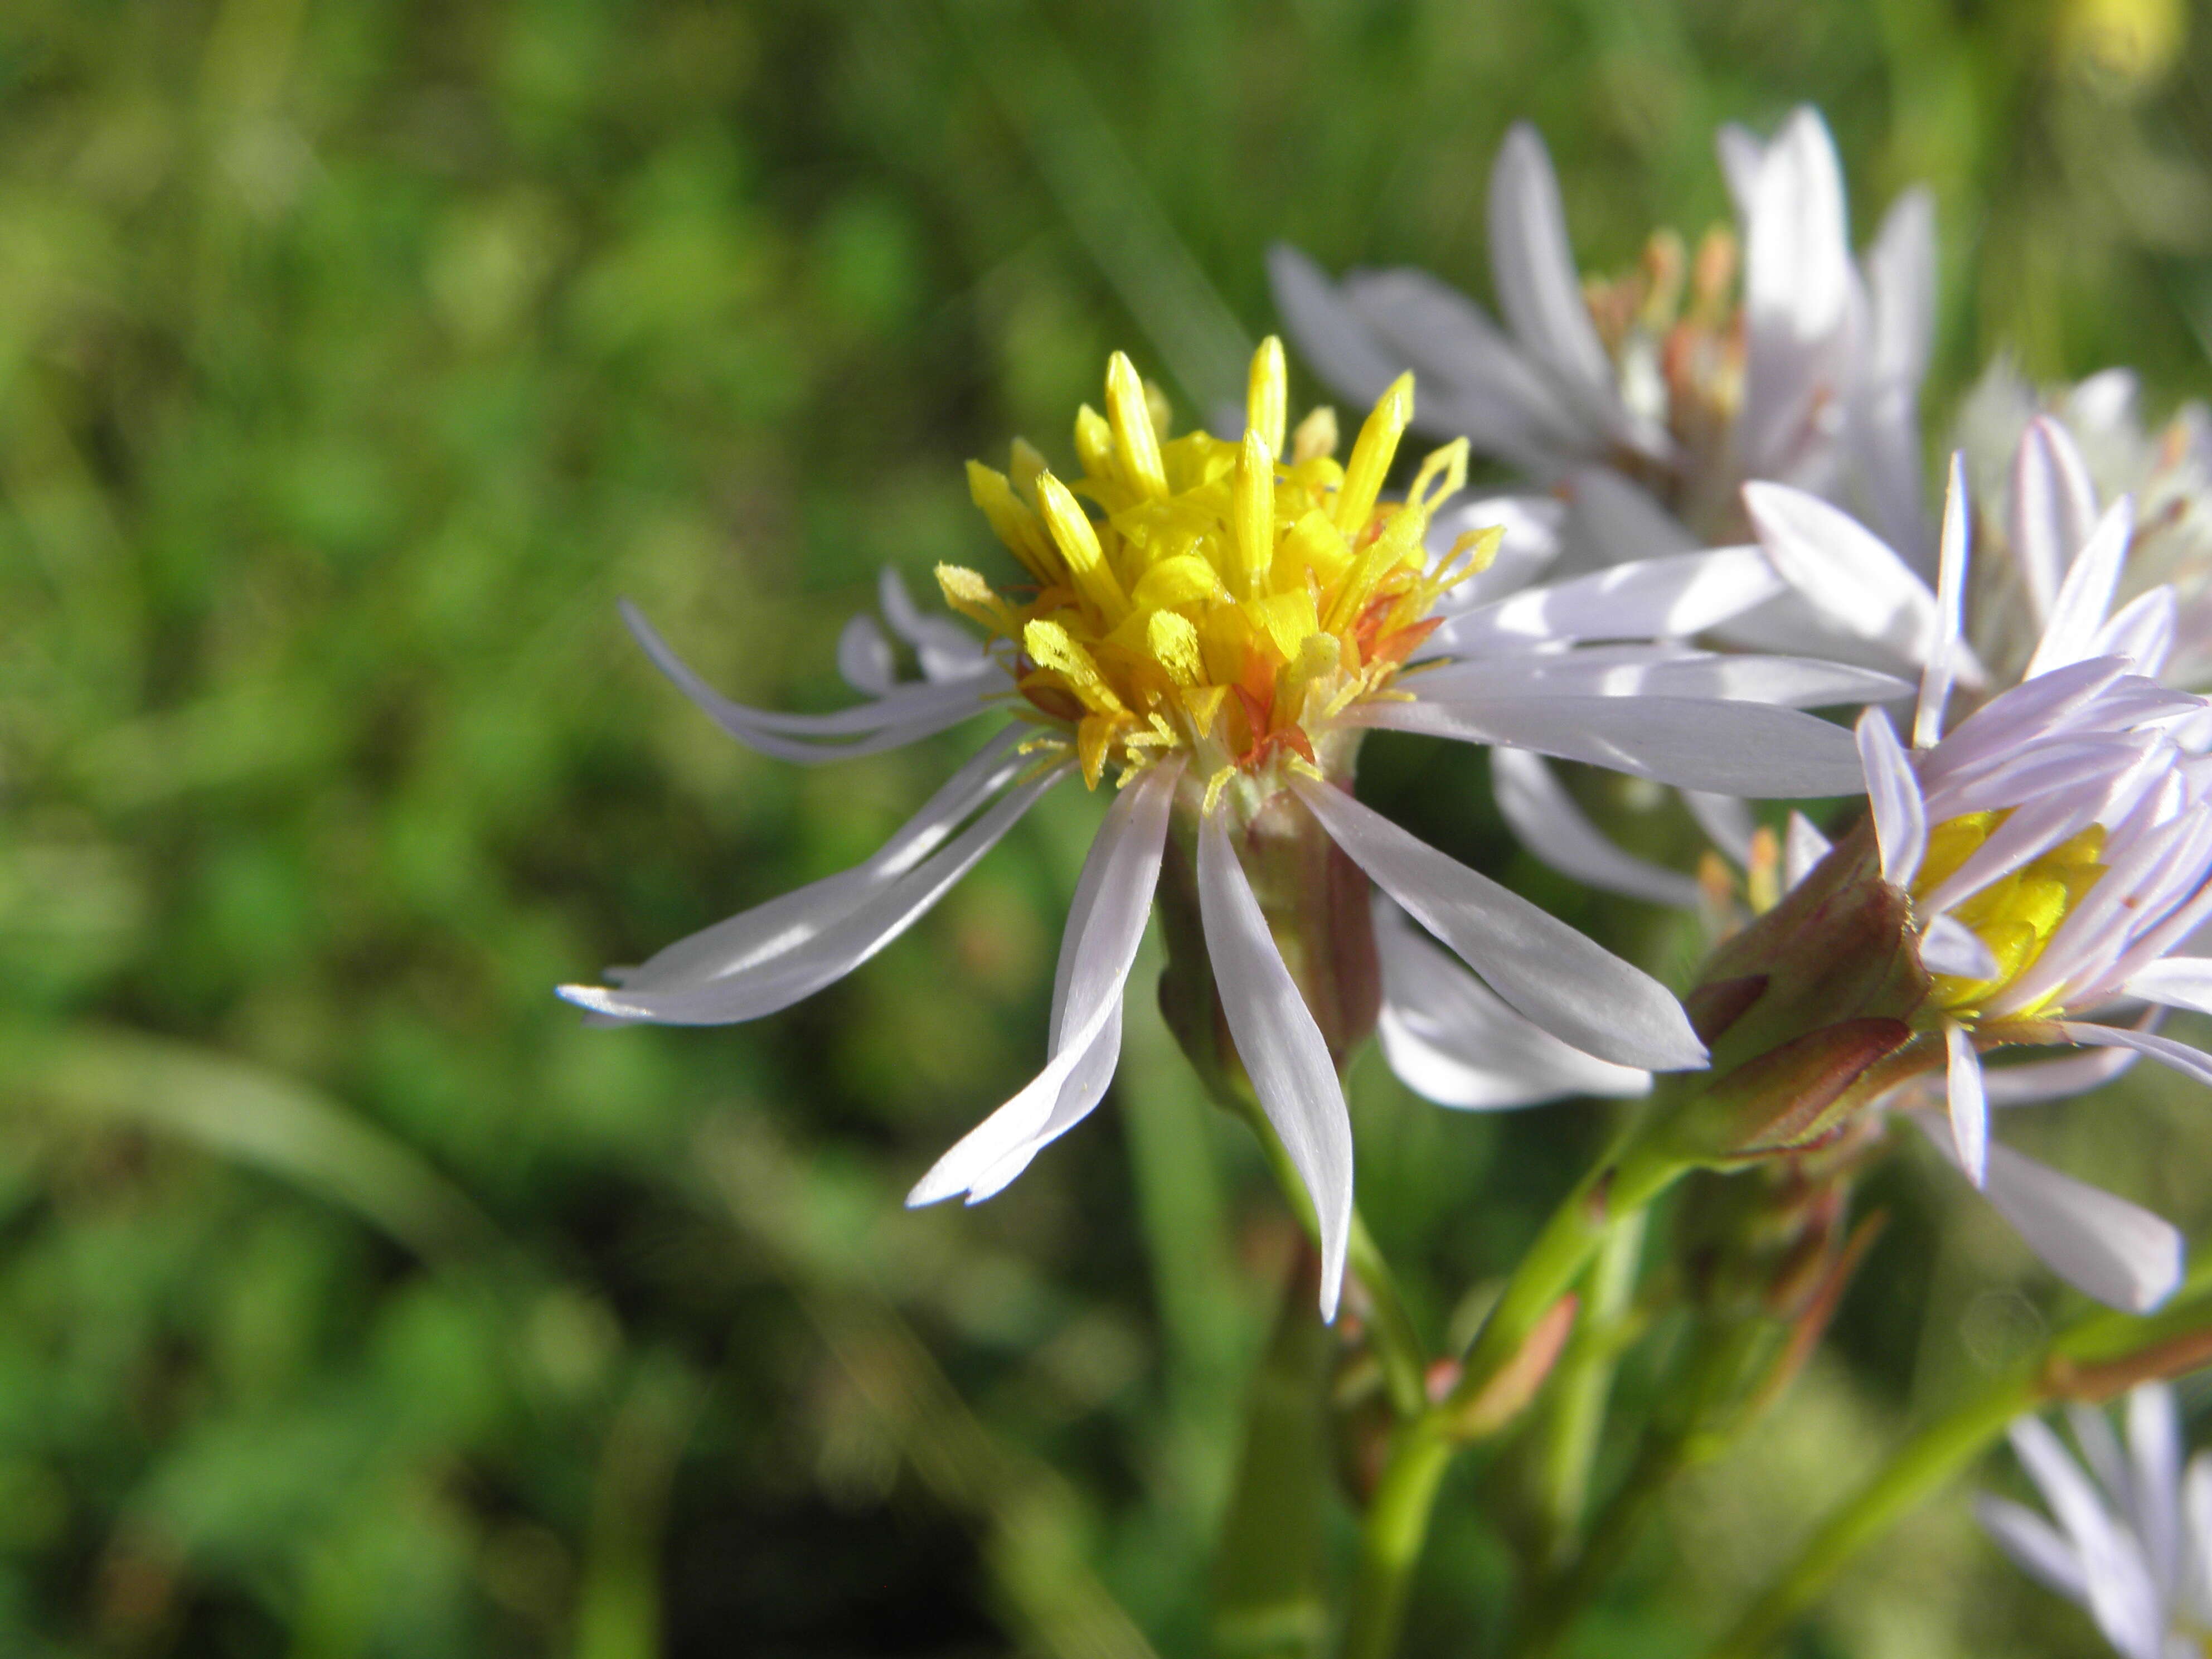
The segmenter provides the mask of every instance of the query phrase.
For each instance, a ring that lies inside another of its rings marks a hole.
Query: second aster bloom
[[[2014,1454],[2048,1505],[2051,1519],[2010,1500],[1984,1495],[1977,1500],[1977,1516],[1996,1543],[2028,1575],[2089,1611],[2100,1632],[2122,1659],[2199,1659],[2212,1644],[2212,1455],[2199,1452],[2185,1466],[2173,1395],[2166,1384],[2141,1384],[2128,1395],[2124,1444],[2103,1413],[2077,1405],[2069,1413],[2081,1461],[2035,1416],[2019,1418],[2009,1431]]]
[[[1342,463],[1326,410],[1288,431],[1281,349],[1271,339],[1255,358],[1243,438],[1171,437],[1126,357],[1109,366],[1103,415],[1085,409],[1074,432],[1079,470],[1065,483],[1024,444],[1006,472],[971,466],[971,491],[1021,571],[1010,581],[945,565],[937,574],[948,604],[986,631],[984,645],[915,616],[894,583],[884,590],[892,628],[915,648],[923,678],[897,680],[890,643],[869,623],[848,629],[840,662],[871,702],[835,715],[787,716],[733,704],[700,682],[633,611],[630,623],[661,667],[733,737],[765,752],[809,763],[895,746],[992,712],[1009,723],[873,860],[686,939],[605,987],[567,986],[562,994],[603,1020],[713,1024],[769,1014],[842,976],[912,925],[1045,793],[1071,778],[1116,790],[1076,888],[1052,994],[1048,1063],[1033,1081],[948,1152],[914,1189],[911,1203],[993,1195],[1103,1098],[1118,1054],[1123,993],[1157,890],[1170,951],[1161,1000],[1183,1046],[1217,1089],[1257,1103],[1313,1199],[1322,1242],[1324,1310],[1334,1309],[1351,1219],[1352,1143],[1338,1069],[1391,998],[1387,1048],[1413,1083],[1457,1105],[1504,1105],[1580,1089],[1616,1092],[1705,1057],[1678,1002],[1650,977],[1355,801],[1348,787],[1361,734],[1377,725],[1565,756],[1699,788],[1813,796],[1856,787],[1850,735],[1786,705],[1838,702],[1887,682],[1818,662],[1706,656],[1674,643],[1781,591],[1755,550],[1683,555],[1522,592],[1497,592],[1502,532],[1441,509],[1463,476],[1463,444],[1429,455],[1402,499],[1382,490],[1413,406],[1410,376],[1388,387]],[[1377,941],[1370,882],[1470,966],[1486,988],[1455,999],[1423,963],[1440,955],[1392,909]],[[1541,1074],[1492,1078],[1457,1025],[1471,1006]]]
[[[1933,210],[1923,190],[1899,198],[1862,266],[1851,258],[1843,176],[1832,139],[1816,111],[1800,108],[1770,143],[1730,125],[1717,143],[1741,229],[1711,233],[1692,254],[1669,232],[1653,236],[1634,272],[1584,283],[1576,267],[1557,179],[1540,137],[1525,124],[1509,133],[1491,176],[1488,247],[1503,329],[1474,301],[1417,270],[1359,270],[1334,283],[1301,252],[1282,246],[1270,258],[1276,299],[1294,340],[1326,380],[1352,395],[1369,396],[1401,368],[1415,368],[1431,391],[1424,425],[1441,435],[1457,434],[1570,497],[1577,552],[1595,563],[1745,539],[1736,486],[1747,478],[1778,480],[1856,505],[1893,543],[1923,556],[1929,543],[1921,503],[1917,396],[1933,332]]]

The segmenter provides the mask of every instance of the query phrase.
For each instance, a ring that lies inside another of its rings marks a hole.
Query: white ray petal
[[[1584,1095],[1627,1098],[1649,1092],[1651,1074],[1641,1069],[1616,1066],[1581,1052],[1521,1016],[1414,927],[1394,902],[1378,893],[1374,907],[1376,942],[1384,988],[1377,1036],[1392,1070],[1414,1091],[1440,1105],[1467,1109],[1504,1109]]]
[[[2125,988],[2128,994],[2166,1006],[2212,1013],[2212,957],[2173,956],[2149,963],[2129,977]]]
[[[1676,908],[1696,908],[1701,892],[1694,878],[1632,855],[1617,846],[1586,817],[1541,757],[1517,750],[1495,747],[1490,753],[1493,791],[1502,815],[1530,854],[1549,866],[1598,889]]]
[[[1447,944],[1514,1009],[1573,1047],[1619,1065],[1672,1071],[1703,1066],[1707,1058],[1677,1000],[1656,981],[1517,895],[1437,851],[1329,785],[1294,778],[1291,787],[1340,847],[1413,916]]]
[[[1500,308],[1520,345],[1553,372],[1565,392],[1599,434],[1627,436],[1632,424],[1619,397],[1613,370],[1589,312],[1570,242],[1555,175],[1540,137],[1524,121],[1510,130],[1492,169],[1487,212],[1488,245]]]
[[[1277,311],[1288,334],[1319,377],[1358,407],[1366,407],[1376,402],[1407,365],[1395,355],[1382,349],[1320,267],[1302,251],[1279,242],[1267,250],[1267,266]]]
[[[2178,1504],[2183,1472],[2180,1432],[2172,1390],[2163,1382],[2150,1382],[2131,1389],[2126,1404],[2132,1522],[2163,1599],[2171,1604],[2180,1583],[2181,1518]]]
[[[2013,1424],[2009,1437],[2022,1465],[2045,1497],[2081,1560],[2091,1612],[2102,1633],[2129,1659],[2163,1659],[2163,1617],[2147,1567],[2107,1515],[2089,1482],[2047,1427],[2033,1418],[2021,1418]]]
[[[878,605],[892,631],[914,649],[926,678],[935,681],[961,678],[988,672],[994,666],[984,645],[950,617],[922,612],[915,605],[897,571],[887,564],[878,572]]]
[[[1000,690],[994,679],[979,676],[902,686],[866,704],[825,715],[793,715],[739,705],[714,691],[672,650],[634,605],[625,599],[621,605],[624,621],[658,667],[690,700],[733,738],[764,754],[799,763],[818,763],[901,747],[980,714],[994,704]]]
[[[1784,858],[1785,886],[1790,889],[1796,886],[1832,851],[1832,842],[1800,812],[1794,811],[1790,815],[1784,840]]]
[[[1923,668],[1915,715],[1913,741],[1915,748],[1932,748],[1941,737],[1945,711],[1957,669],[1968,551],[1968,511],[1962,454],[1954,453],[1951,461],[1939,553],[1935,636]]]
[[[1749,865],[1757,823],[1747,803],[1736,797],[1695,790],[1682,791],[1683,804],[1715,846],[1740,866]]]
[[[1822,708],[1891,699],[1909,689],[1894,678],[1877,672],[1814,659],[1707,653],[1662,643],[1627,648],[1605,647],[1451,661],[1401,683],[1419,699],[1446,702],[1559,696],[1665,696],[1750,702],[1789,708]]]
[[[1228,1028],[1261,1104],[1313,1200],[1321,1239],[1322,1316],[1333,1321],[1341,1286],[1352,1206],[1352,1145],[1348,1113],[1328,1045],[1283,961],[1230,841],[1222,813],[1207,815],[1200,829],[1197,872],[1203,933]]]
[[[1796,453],[1803,429],[1824,404],[1839,393],[1840,352],[1850,326],[1854,273],[1849,250],[1843,178],[1832,143],[1817,112],[1801,106],[1765,149],[1746,228],[1744,309],[1747,342],[1742,411],[1736,428],[1747,471],[1753,476],[1778,477]]]
[[[1925,804],[1912,764],[1899,744],[1886,712],[1870,708],[1863,714],[1855,729],[1856,742],[1874,822],[1884,879],[1897,886],[1909,886],[1925,853],[1928,828]]]
[[[2141,595],[2123,607],[2099,631],[2087,654],[2092,657],[2120,656],[2129,659],[2134,672],[2154,678],[2162,674],[2173,649],[2179,629],[2179,601],[2172,587],[2162,585]]]
[[[1858,793],[1864,785],[1849,731],[1796,711],[1748,702],[1656,697],[1559,697],[1449,703],[1369,702],[1352,705],[1340,719],[1347,724],[1383,727],[1473,743],[1526,749],[1562,759],[1579,761],[1686,787],[1760,799],[1815,798]]]
[[[1032,1082],[945,1154],[909,1194],[909,1206],[927,1205],[963,1192],[976,1202],[1002,1188],[1043,1146],[1084,1119],[1102,1097],[1113,1073],[1123,993],[1151,909],[1182,763],[1172,759],[1151,768],[1120,793],[1095,838],[1072,904],[1056,971],[1048,1064]],[[1109,1024],[1115,1035],[1110,1048],[1104,1042]]]
[[[1646,489],[1607,465],[1585,465],[1576,470],[1567,482],[1567,538],[1583,562],[1607,566],[1700,550],[1702,541],[1662,506]]]
[[[1010,791],[941,850],[793,944],[781,944],[772,953],[750,956],[744,968],[660,988],[639,988],[635,975],[621,988],[561,986],[557,994],[577,1006],[612,1018],[684,1024],[722,1024],[755,1018],[787,1006],[848,974],[896,939],[938,902],[1046,792],[1069,775],[1065,764]]]
[[[2039,644],[2024,677],[2032,679],[2057,668],[2097,655],[2094,647],[2103,626],[2133,534],[2133,501],[2123,495],[2103,516],[2069,568],[2054,602]]]
[[[1951,731],[1942,746],[1923,759],[1923,781],[1931,791],[1960,771],[1995,758],[2007,757],[2015,751],[2021,732],[2045,733],[2092,703],[2128,671],[2124,659],[2108,658],[2081,662],[1997,694]]]
[[[890,644],[875,618],[862,612],[849,618],[840,635],[836,653],[840,673],[850,686],[866,695],[880,697],[892,691],[896,684],[896,659]]]
[[[2002,969],[1987,945],[1972,929],[1948,915],[1930,917],[1922,930],[1919,953],[1923,963],[1933,972],[1972,980],[1989,980],[1997,977]]]
[[[2130,1048],[2203,1084],[2212,1085],[2212,1056],[2196,1048],[2156,1034],[2130,1029],[2060,1020],[2055,1026],[2067,1039],[2081,1045]]]
[[[1743,486],[1742,498],[1762,547],[1780,574],[1822,617],[1857,638],[1878,644],[1902,664],[1917,669],[1928,662],[1939,630],[1936,595],[1895,552],[1846,513],[1815,495],[1780,484],[1754,481]],[[1981,677],[1962,647],[1960,678],[1977,684]]]
[[[2087,538],[2098,515],[2096,493],[2085,461],[2063,425],[2046,415],[2030,420],[2015,453],[2011,481],[2009,538],[2014,558],[2021,572],[2039,626],[2047,620],[2068,567]]]
[[[1926,189],[1916,187],[1903,192],[1893,204],[1865,260],[1870,334],[1867,383],[1853,422],[1857,461],[1873,526],[1915,570],[1925,570],[1933,550],[1924,513],[1917,393],[1929,362],[1934,333],[1936,270],[1933,198]]]
[[[1507,649],[1566,640],[1629,640],[1687,636],[1712,627],[1784,591],[1781,579],[1757,548],[1744,547],[1653,557],[1522,592],[1456,616],[1442,625],[1423,654]]]
[[[2068,1541],[2031,1509],[2008,1500],[1978,1494],[1973,1504],[1977,1519],[1999,1547],[2022,1571],[2051,1589],[2086,1607],[2088,1591],[2081,1564]]]
[[[804,947],[942,847],[961,824],[1027,769],[1030,762],[1017,751],[1024,733],[1012,728],[1000,734],[960,769],[872,855],[860,865],[789,891],[665,947],[643,964],[610,975],[626,989],[656,990],[699,984],[756,968]]]
[[[1987,1113],[1980,1061],[1971,1035],[1954,1021],[1945,1022],[1948,1121],[1960,1168],[1978,1188],[1986,1183],[1989,1146]]]
[[[2130,1067],[2140,1056],[2130,1049],[2112,1048],[2069,1054],[2062,1058],[1999,1067],[1984,1067],[1984,1079],[1987,1103],[1995,1109],[2072,1097],[2102,1085]]]
[[[2066,1282],[2107,1305],[2137,1313],[2153,1310],[2168,1297],[2181,1281],[2185,1243],[2179,1231],[2160,1217],[2111,1193],[2069,1177],[1998,1142],[1990,1144],[1984,1195],[2040,1260]],[[1948,1161],[1958,1164],[1953,1133],[1942,1114],[1915,1111],[1911,1119]]]

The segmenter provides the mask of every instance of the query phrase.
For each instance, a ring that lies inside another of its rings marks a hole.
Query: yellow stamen
[[[1257,429],[1248,430],[1241,446],[1234,485],[1234,537],[1236,563],[1243,597],[1257,599],[1266,592],[1276,544],[1274,517],[1274,464],[1268,443]]]
[[[1041,474],[1036,482],[1040,504],[1048,528],[1076,584],[1085,596],[1115,622],[1127,611],[1127,601],[1088,515],[1068,489],[1048,471]]]
[[[1325,404],[1313,409],[1300,422],[1292,436],[1291,456],[1293,465],[1301,466],[1334,456],[1340,441],[1334,409]]]
[[[1971,1022],[1982,1007],[2033,964],[2066,917],[2102,876],[2103,828],[2094,825],[1952,907],[1950,915],[1973,932],[1989,950],[1997,966],[1996,976],[1984,981],[1936,975],[1930,991],[1937,1005],[1954,1018]],[[1930,828],[1928,848],[1911,887],[1915,899],[1923,899],[1954,875],[2010,814],[1994,811],[1962,815]]]
[[[1413,412],[1413,380],[1410,373],[1401,374],[1382,395],[1360,430],[1332,514],[1336,526],[1348,536],[1355,536],[1370,515],[1399,445]]]
[[[1287,379],[1285,356],[1279,338],[1272,335],[1263,340],[1252,362],[1248,387],[1247,431],[1258,434],[1271,456],[1282,453],[1287,418]]]
[[[1022,635],[1024,647],[1031,659],[1040,667],[1061,677],[1070,691],[1097,712],[1118,714],[1125,712],[1125,706],[1101,672],[1094,657],[1058,623],[1037,618],[1026,623]]]
[[[1164,498],[1169,492],[1158,438],[1142,383],[1127,356],[1117,351],[1109,358],[1106,386],[1108,413],[1116,455],[1127,483],[1141,495],[1153,499]]]
[[[1001,541],[1041,583],[1048,584],[1063,579],[1059,573],[1059,562],[1044,525],[1030,506],[1018,496],[1006,476],[971,459],[966,468],[972,501],[984,514]]]

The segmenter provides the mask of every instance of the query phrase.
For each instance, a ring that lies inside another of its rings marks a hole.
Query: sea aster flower
[[[1692,257],[1670,232],[1654,236],[1634,274],[1585,284],[1577,274],[1556,178],[1540,137],[1526,124],[1511,130],[1492,172],[1489,251],[1504,331],[1473,301],[1417,270],[1357,270],[1334,284],[1300,252],[1278,246],[1269,262],[1277,301],[1291,335],[1325,380],[1353,397],[1370,398],[1401,368],[1413,367],[1431,389],[1424,429],[1458,435],[1569,496],[1577,553],[1595,563],[1744,539],[1736,486],[1747,478],[1776,479],[1858,504],[1895,544],[1918,551],[1929,541],[1921,502],[1917,398],[1931,338],[1934,270],[1933,210],[1925,191],[1910,191],[1893,205],[1862,270],[1851,261],[1843,179],[1832,143],[1817,112],[1801,107],[1770,144],[1729,125],[1717,144],[1742,231],[1711,233]]]
[[[2147,432],[2138,414],[2139,388],[2133,373],[2112,368],[2059,391],[2039,392],[2002,358],[1985,373],[1961,406],[1957,431],[1977,502],[1976,545],[1983,550],[1977,589],[1969,594],[1968,637],[1997,672],[2016,673],[2047,617],[2068,563],[2100,521],[2100,503],[2125,495],[2136,504],[2133,536],[2117,587],[2119,601],[2131,601],[2162,586],[2172,590],[2175,645],[2163,678],[2193,689],[2212,680],[2212,419],[2202,404],[2186,404],[2156,433]]]
[[[1984,1494],[1976,1500],[1977,1516],[1995,1541],[2027,1574],[2087,1610],[2114,1651],[2126,1659],[2198,1659],[2212,1643],[2212,1455],[2199,1452],[2185,1468],[2174,1401],[2166,1384],[2147,1382],[2128,1395],[2124,1446],[2104,1413],[2076,1405],[2068,1413],[2082,1462],[2069,1455],[2056,1434],[2033,1415],[2016,1419],[2009,1431],[2015,1455],[2046,1502],[2051,1520],[2018,1503]]]
[[[1351,1137],[1337,1067],[1376,1019],[1377,942],[1369,912],[1369,878],[1473,968],[1495,999],[1407,966],[1435,956],[1393,917],[1383,929],[1379,975],[1392,999],[1386,1042],[1416,1083],[1460,1104],[1502,1104],[1455,1014],[1546,1060],[1540,1092],[1622,1086],[1623,1070],[1691,1068],[1705,1057],[1678,1003],[1657,983],[1508,890],[1426,846],[1353,799],[1348,786],[1362,733],[1380,726],[1566,756],[1698,788],[1819,794],[1856,786],[1849,733],[1786,707],[1887,693],[1893,683],[1858,670],[1779,659],[1712,657],[1673,642],[1781,591],[1755,549],[1683,555],[1516,593],[1492,580],[1545,557],[1540,514],[1475,530],[1482,508],[1443,509],[1464,477],[1463,442],[1429,455],[1401,501],[1382,489],[1413,406],[1410,376],[1387,388],[1342,465],[1326,410],[1287,434],[1282,351],[1271,339],[1255,357],[1242,441],[1194,433],[1169,441],[1129,361],[1112,360],[1103,416],[1083,410],[1074,435],[1081,473],[1065,484],[1024,444],[1006,473],[971,465],[971,491],[1025,577],[1001,586],[966,568],[939,567],[947,604],[985,630],[987,645],[915,617],[895,583],[884,587],[887,620],[917,651],[922,679],[895,680],[890,642],[868,622],[848,628],[839,659],[869,702],[836,715],[781,715],[732,704],[696,679],[633,611],[630,623],[661,668],[732,736],[764,751],[807,763],[895,746],[991,711],[1012,720],[872,860],[675,944],[609,988],[567,986],[562,994],[605,1020],[716,1023],[772,1013],[837,979],[912,926],[1044,793],[1071,777],[1118,785],[1076,889],[1053,990],[1048,1063],[1034,1081],[950,1151],[915,1188],[910,1202],[991,1196],[1097,1104],[1115,1070],[1124,988],[1157,887],[1168,923],[1170,1012],[1187,1048],[1217,1084],[1250,1091],[1315,1201],[1330,1310],[1340,1279],[1352,1200]]]

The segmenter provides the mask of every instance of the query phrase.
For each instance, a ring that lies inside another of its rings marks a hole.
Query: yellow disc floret
[[[2106,831],[2094,824],[1954,907],[1949,913],[1981,939],[1999,966],[1998,976],[1986,981],[1936,975],[1931,984],[1934,1000],[1947,1014],[1970,1024],[1984,1005],[2033,964],[2062,921],[2105,872],[2100,859]],[[1923,898],[1962,866],[2010,813],[1993,811],[1966,814],[1935,826],[1911,890],[1916,900]],[[2041,1012],[2041,1005],[2012,1012],[2011,1018],[2025,1018]]]
[[[1254,356],[1243,440],[1222,441],[1202,431],[1164,439],[1164,404],[1119,352],[1108,366],[1103,417],[1085,405],[1075,422],[1080,476],[1063,483],[1030,447],[1017,441],[1007,472],[969,463],[970,493],[1028,579],[995,587],[972,569],[941,565],[936,574],[949,605],[1013,645],[1016,685],[1054,741],[1072,742],[1093,787],[1109,765],[1126,779],[1171,751],[1191,754],[1194,775],[1217,789],[1237,773],[1278,763],[1319,773],[1333,719],[1355,700],[1380,693],[1437,624],[1428,613],[1444,591],[1490,563],[1502,532],[1467,534],[1432,570],[1425,542],[1432,514],[1464,484],[1468,447],[1462,440],[1427,456],[1404,501],[1383,501],[1381,491],[1413,411],[1412,376],[1401,376],[1376,404],[1340,466],[1334,414],[1317,409],[1287,436],[1285,368],[1280,343],[1269,337]]]

